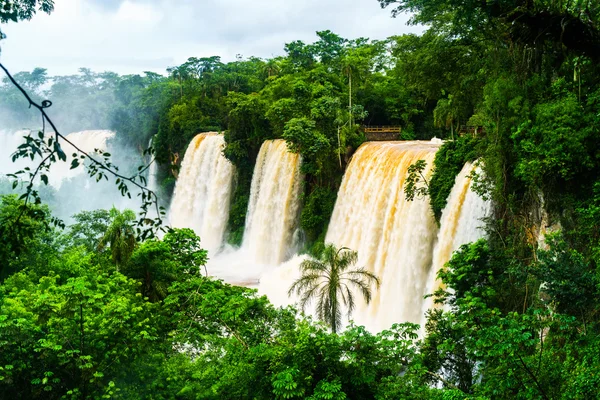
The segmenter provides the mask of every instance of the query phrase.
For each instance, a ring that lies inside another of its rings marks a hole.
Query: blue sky
[[[51,74],[74,74],[79,67],[89,67],[97,71],[111,70],[121,73],[138,73],[145,70],[164,73],[166,67],[181,64],[190,56],[200,57],[218,55],[225,61],[234,60],[236,55],[266,57],[283,54],[283,44],[294,40],[315,41],[315,31],[328,29],[346,38],[366,37],[376,39],[411,32],[421,32],[420,27],[406,26],[407,15],[392,19],[389,9],[381,9],[376,0],[187,0],[55,0],[55,12],[50,16],[38,14],[33,20],[1,26],[8,38],[0,43],[2,49],[0,60],[13,71],[29,70],[37,66],[48,68]]]

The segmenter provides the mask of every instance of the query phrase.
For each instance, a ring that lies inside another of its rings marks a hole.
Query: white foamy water
[[[300,155],[288,152],[285,140],[273,140],[264,142],[258,155],[253,174],[250,197],[242,246],[238,249],[228,247],[213,257],[208,263],[209,273],[232,283],[248,286],[256,286],[263,272],[291,257],[297,250],[294,234],[298,228],[302,177],[300,171]]]
[[[148,161],[150,164],[148,168],[147,187],[150,190],[154,192],[158,195],[158,166],[153,156],[148,157]],[[150,139],[148,146],[150,149],[152,146],[152,139]]]
[[[212,254],[220,249],[223,242],[229,216],[229,210],[234,178],[234,166],[221,154],[225,144],[223,136],[212,132],[198,134],[187,148],[181,167],[170,208],[169,219],[172,226],[179,228],[191,228],[200,236],[202,245]]]
[[[298,225],[301,186],[300,161],[299,155],[289,152],[285,140],[273,140],[264,142],[259,153],[253,175],[250,198],[242,247],[248,251],[256,262],[267,264],[279,264],[298,250],[293,248],[293,237]]]
[[[372,331],[379,331],[399,322],[423,323],[424,312],[433,305],[423,297],[440,286],[435,275],[460,245],[476,240],[484,235],[481,221],[489,212],[490,205],[472,191],[470,174],[475,168],[468,163],[457,177],[438,229],[427,198],[418,198],[410,202],[405,198],[404,188],[409,166],[422,159],[428,163],[424,174],[428,179],[440,142],[369,142],[360,147],[352,159],[344,176],[325,241],[356,250],[360,256],[356,267],[364,266],[380,278],[382,287],[374,292],[370,305],[365,304],[356,292],[357,306],[352,319]],[[302,180],[299,157],[288,152],[284,140],[264,142],[255,166],[243,245],[238,249],[227,246],[211,254],[208,266],[209,273],[231,283],[258,288],[261,294],[266,294],[275,305],[293,304],[297,299],[288,297],[288,289],[300,275],[299,266],[306,256],[291,254],[295,249],[294,234],[298,226],[299,201]],[[198,156],[200,142],[195,142],[188,150],[176,192],[184,180],[198,179],[204,164],[199,158],[189,166],[185,161]],[[184,211],[188,222],[192,215],[207,206],[188,200],[181,203],[179,212]],[[204,183],[196,183],[197,187],[216,185],[223,189],[223,185],[202,174]],[[206,219],[225,221],[222,213],[207,213]],[[206,189],[200,189],[182,197],[189,199]]]

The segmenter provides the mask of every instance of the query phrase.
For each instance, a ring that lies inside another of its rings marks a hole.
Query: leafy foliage
[[[132,223],[135,219],[135,213],[129,209],[122,212],[113,207],[110,211],[109,215],[111,222],[98,244],[98,250],[103,251],[106,247],[110,248],[112,260],[115,264],[118,271],[119,266],[125,264],[131,256],[136,245],[136,238]]]
[[[334,333],[289,309],[277,309],[251,289],[231,286],[203,275],[207,255],[192,231],[171,231],[162,239],[132,241],[131,215],[103,210],[79,215],[65,233],[55,225],[46,207],[5,196],[0,205],[0,254],[2,261],[0,292],[0,394],[12,398],[169,398],[450,399],[595,399],[600,386],[599,329],[600,182],[598,178],[600,11],[595,1],[533,1],[381,0],[380,4],[395,7],[392,13],[411,12],[412,21],[428,27],[423,36],[405,35],[378,41],[345,39],[329,31],[320,31],[314,45],[295,41],[285,45],[286,56],[265,60],[250,58],[223,64],[218,57],[191,58],[164,77],[152,73],[122,77],[83,70],[75,77],[49,77],[42,68],[14,75],[36,103],[44,97],[43,86],[83,117],[77,102],[97,101],[101,112],[86,117],[87,124],[110,123],[122,139],[144,148],[151,136],[163,186],[171,187],[186,147],[193,135],[204,130],[225,130],[227,145],[224,153],[239,169],[230,224],[232,242],[241,242],[254,161],[264,139],[285,138],[290,150],[302,154],[305,189],[301,223],[316,248],[323,237],[343,171],[353,150],[364,141],[357,124],[402,125],[405,139],[452,138],[439,149],[427,192],[438,219],[456,177],[465,162],[478,158],[484,171],[481,183],[495,206],[488,224],[488,238],[462,247],[438,274],[442,284],[433,296],[440,307],[429,312],[422,339],[418,341],[419,326],[403,323],[376,334],[354,325],[339,333],[340,304],[353,305],[352,291],[341,292],[343,276],[352,278],[367,299],[374,278],[360,270],[348,270],[356,256],[327,246],[323,258],[306,262],[302,279],[294,286],[305,302],[318,295],[317,306]],[[35,10],[51,11],[52,1],[0,2],[0,21],[29,19]],[[32,134],[19,155],[64,157],[49,136]],[[10,86],[2,85],[0,101],[19,120],[30,118]],[[412,193],[422,194],[423,163],[411,167]],[[484,128],[476,137],[457,135],[464,123]],[[542,241],[539,232],[556,222],[564,229]],[[100,243],[109,244],[110,252],[97,250]],[[18,229],[10,224],[18,216]]]
[[[10,21],[15,22],[22,20],[30,20],[38,10],[47,13],[53,12],[54,7],[54,0],[22,0],[18,2],[10,0],[2,0],[0,3],[0,23],[5,23]],[[4,34],[0,31],[0,40],[4,38]]]
[[[437,220],[440,220],[442,211],[445,207],[456,178],[466,162],[474,162],[478,155],[476,148],[478,142],[475,138],[468,136],[462,136],[458,140],[445,142],[436,154],[433,171],[428,187],[431,207]]]

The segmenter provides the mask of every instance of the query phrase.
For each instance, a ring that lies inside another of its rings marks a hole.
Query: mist
[[[72,170],[70,166],[74,149],[68,144],[63,142],[62,147],[67,155],[67,161],[58,161],[50,168],[48,185],[44,185],[37,177],[35,188],[39,193],[43,202],[49,206],[53,214],[68,224],[72,221],[72,216],[82,211],[89,211],[97,209],[109,209],[115,207],[121,210],[127,208],[135,210],[139,209],[140,201],[137,196],[139,192],[133,185],[129,185],[132,197],[122,196],[117,189],[112,176],[108,176],[108,180],[104,179],[97,181],[96,177],[89,177],[84,164]],[[111,153],[111,162],[119,168],[119,172],[127,176],[134,175],[139,166],[143,165],[146,161],[135,148],[116,141],[114,132],[104,130],[90,130],[67,134],[67,138],[93,157],[99,159],[96,148]],[[22,194],[25,189],[25,183],[20,183],[13,191],[12,184],[14,179],[6,176],[28,166],[33,169],[42,160],[36,157],[35,161],[20,159],[12,163],[11,155],[24,140],[29,131],[13,131],[1,130],[0,135],[0,194]]]
[[[132,143],[111,130],[113,112],[118,105],[115,92],[120,78],[117,74],[110,72],[96,73],[82,67],[77,75],[48,77],[44,68],[36,68],[31,72],[17,72],[13,76],[35,101],[49,100],[53,103],[46,111],[60,133],[66,137],[80,148],[97,159],[102,159],[94,150],[98,149],[110,153],[110,162],[118,167],[120,173],[126,176],[132,176],[138,171],[138,167],[146,164],[150,161],[142,154],[148,144]],[[139,191],[129,183],[132,199],[121,195],[112,176],[99,180],[88,175],[84,164],[75,169],[70,169],[74,148],[62,141],[62,147],[67,157],[67,161],[57,161],[50,170],[48,186],[36,179],[36,187],[43,202],[49,206],[54,215],[68,224],[74,214],[95,209],[126,208],[138,210],[141,203],[137,195]],[[14,179],[6,176],[27,167],[35,168],[41,160],[38,155],[35,160],[11,160],[13,154],[29,134],[35,135],[43,128],[40,111],[29,107],[27,100],[5,76],[0,89],[0,194],[23,193],[26,186],[21,182],[13,191],[12,184]],[[52,133],[46,125],[46,138]]]

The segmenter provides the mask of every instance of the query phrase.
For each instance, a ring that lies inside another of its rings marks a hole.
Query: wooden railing
[[[399,126],[363,126],[363,131],[366,133],[377,133],[382,132],[397,133],[401,133],[401,127]]]
[[[401,127],[399,126],[362,126],[362,129],[365,134],[367,141],[379,141],[398,140],[400,139]]]

